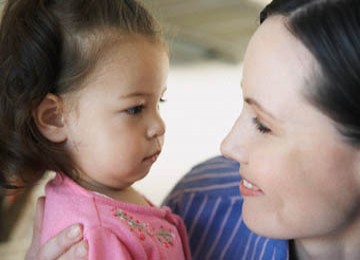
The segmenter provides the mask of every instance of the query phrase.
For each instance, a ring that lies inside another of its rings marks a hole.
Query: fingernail
[[[75,251],[76,258],[77,257],[82,258],[87,256],[88,252],[88,246],[86,241],[84,241],[80,243],[77,247]]]
[[[79,237],[81,232],[80,226],[79,225],[75,225],[74,227],[73,225],[68,233],[68,237],[71,239],[74,239]]]

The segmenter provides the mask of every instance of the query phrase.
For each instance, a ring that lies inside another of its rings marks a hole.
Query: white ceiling
[[[172,53],[172,63],[194,62],[205,59],[220,59],[228,62],[237,63],[241,61],[245,49],[249,38],[258,25],[258,14],[262,7],[271,0],[141,0],[152,9],[158,18],[162,21],[169,40]],[[0,2],[0,9],[2,9],[2,2]]]
[[[142,0],[152,8],[157,16],[162,22],[169,37],[174,63],[193,62],[202,59],[216,58],[231,62],[237,62],[241,61],[246,46],[250,36],[258,26],[258,14],[261,8],[271,0]]]

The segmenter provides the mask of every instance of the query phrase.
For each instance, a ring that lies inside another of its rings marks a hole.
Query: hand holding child
[[[87,253],[88,246],[86,241],[82,240],[82,229],[81,225],[73,225],[65,229],[57,235],[48,241],[40,248],[40,237],[42,222],[44,206],[45,199],[43,197],[38,199],[36,210],[35,220],[33,232],[32,242],[26,256],[26,260],[45,259],[87,259]]]

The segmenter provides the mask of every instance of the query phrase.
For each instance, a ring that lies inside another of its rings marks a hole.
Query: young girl
[[[39,179],[46,170],[57,171],[56,178],[46,186],[46,200],[41,240],[43,244],[64,228],[75,223],[81,223],[84,228],[84,236],[89,244],[89,259],[190,259],[185,230],[182,221],[167,208],[156,208],[131,187],[133,183],[145,177],[161,152],[165,128],[159,113],[159,107],[165,88],[169,63],[167,50],[156,21],[140,4],[133,0],[12,0],[5,5],[0,34],[0,126],[0,149],[1,183],[4,187],[13,188],[30,184]]]

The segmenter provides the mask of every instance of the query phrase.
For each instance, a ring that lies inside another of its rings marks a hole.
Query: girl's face
[[[317,237],[338,234],[351,226],[359,216],[360,204],[360,152],[344,143],[341,136],[335,128],[335,123],[307,101],[303,94],[306,89],[312,87],[315,81],[313,76],[319,69],[312,55],[285,27],[282,18],[276,16],[268,19],[257,31],[250,42],[245,56],[242,86],[244,101],[243,111],[230,132],[223,142],[221,147],[223,154],[240,162],[242,180],[240,184],[240,190],[244,197],[243,218],[250,229],[265,236],[279,238],[302,238]]]
[[[86,80],[85,85],[80,91],[63,97],[65,101],[65,124],[67,128],[67,148],[73,157],[80,172],[81,182],[92,189],[106,193],[107,189],[116,190],[125,188],[145,176],[161,151],[164,139],[165,125],[160,115],[159,104],[165,90],[169,64],[167,52],[161,44],[153,43],[139,36],[123,41],[106,53],[105,58],[97,64],[94,70]]]

